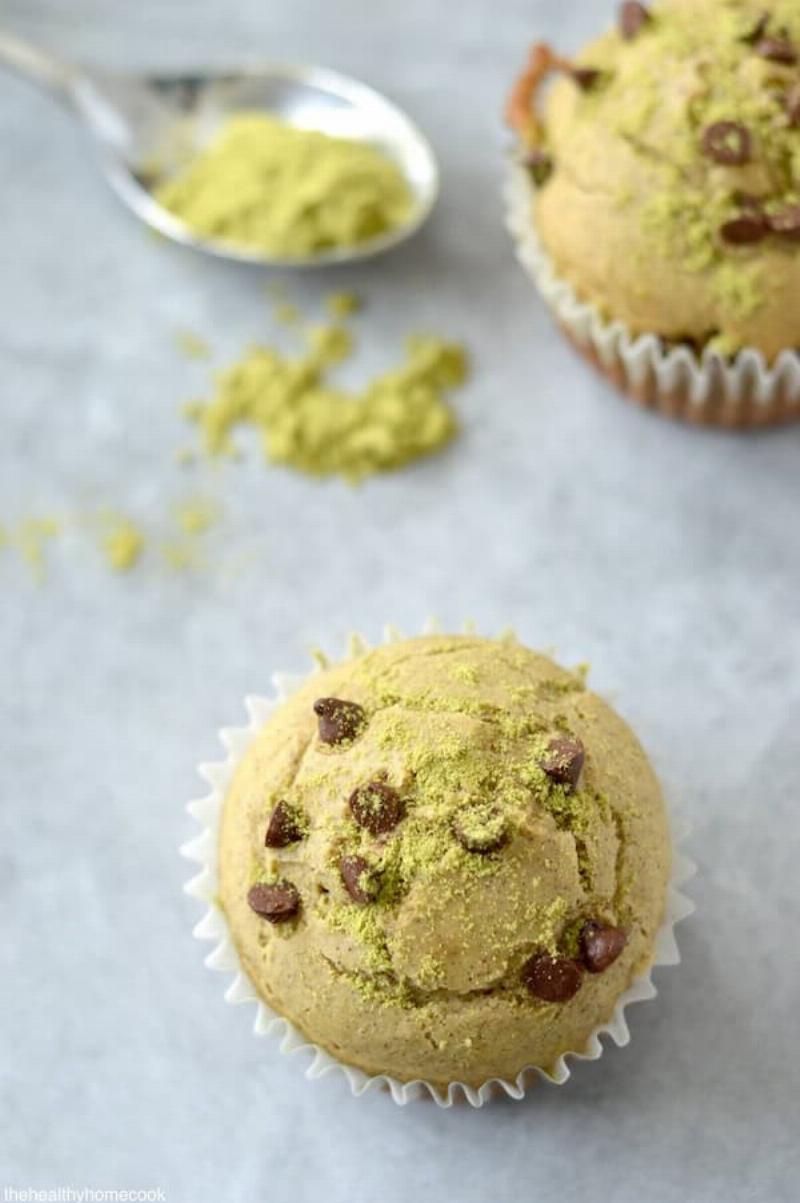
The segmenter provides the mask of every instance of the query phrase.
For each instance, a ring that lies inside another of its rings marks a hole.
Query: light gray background
[[[204,388],[209,368],[181,360],[170,339],[177,326],[209,335],[223,362],[256,336],[274,337],[262,275],[213,263],[148,238],[104,188],[84,138],[65,113],[18,81],[0,77],[0,520],[116,505],[163,534],[175,500],[198,493],[222,500],[225,520],[206,540],[208,569],[174,576],[151,560],[129,579],[110,576],[85,532],[72,534],[51,557],[47,586],[36,590],[13,555],[0,555],[2,719],[0,885],[3,900],[1,1185],[162,1186],[177,1203],[367,1203],[421,1198],[734,1202],[798,1199],[797,931],[800,429],[743,437],[681,429],[625,406],[560,343],[511,254],[498,201],[502,95],[531,37],[544,34],[571,49],[609,18],[609,0],[403,1],[315,0],[4,0],[3,23],[68,55],[104,64],[177,66],[254,56],[314,59],[366,78],[406,105],[431,135],[444,167],[444,197],[433,224],[411,248],[356,271],[291,280],[292,296],[309,310],[330,287],[357,287],[367,295],[357,376],[392,362],[403,333],[422,326],[466,340],[474,355],[474,380],[456,399],[465,434],[447,455],[358,490],[264,468],[255,454],[231,471],[182,476],[171,458],[186,436],[176,404]],[[180,892],[188,871],[175,848],[195,830],[182,805],[199,791],[193,765],[216,754],[216,726],[239,721],[243,694],[265,689],[272,669],[302,666],[305,648],[319,639],[335,649],[353,625],[375,636],[387,619],[413,630],[431,610],[452,625],[471,615],[488,631],[514,623],[526,641],[593,664],[593,680],[636,725],[674,802],[693,822],[698,912],[681,933],[684,965],[659,973],[660,999],[632,1011],[633,1046],[578,1069],[568,1089],[540,1089],[526,1103],[444,1113],[424,1104],[398,1110],[385,1096],[351,1100],[340,1080],[306,1083],[301,1066],[250,1034],[251,1013],[227,1007],[190,934],[200,908]]]

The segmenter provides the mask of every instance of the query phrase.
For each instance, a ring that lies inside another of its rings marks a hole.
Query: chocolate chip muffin
[[[619,5],[617,25],[569,61],[542,44],[532,48],[529,65],[509,99],[508,118],[518,135],[520,156],[536,186],[531,219],[556,274],[607,321],[620,321],[631,335],[656,334],[665,350],[685,346],[699,359],[708,348],[725,364],[747,347],[760,352],[767,364],[800,346],[800,309],[795,302],[800,288],[800,5],[790,0],[667,0],[647,6],[631,1]],[[546,101],[537,95],[545,78],[555,79]],[[763,420],[779,416],[766,407],[760,412]]]
[[[608,1018],[631,979],[648,965],[664,908],[670,861],[669,834],[659,785],[637,740],[625,723],[574,674],[515,643],[467,636],[431,636],[386,646],[316,674],[269,719],[241,761],[226,798],[220,833],[219,898],[243,966],[263,1000],[336,1058],[373,1074],[386,1073],[402,1081],[423,1079],[441,1088],[457,1080],[476,1087],[495,1076],[511,1080],[526,1066],[550,1068],[564,1051],[582,1051],[592,1030]]]

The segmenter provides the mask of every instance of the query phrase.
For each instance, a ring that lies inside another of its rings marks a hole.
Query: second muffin
[[[532,221],[556,274],[570,284],[579,299],[591,303],[604,320],[622,322],[631,336],[657,334],[665,353],[678,346],[689,350],[699,364],[704,352],[727,364],[746,347],[761,353],[767,365],[800,346],[800,310],[795,303],[800,284],[800,10],[794,0],[777,0],[766,9],[761,0],[669,0],[650,6],[630,2],[620,6],[617,26],[568,62],[542,46],[534,47],[529,68],[510,97],[508,117],[520,137],[521,157],[537,182]],[[800,411],[800,396],[762,395],[744,398],[737,412],[696,411],[697,420],[771,421]],[[546,75],[558,75],[540,117],[536,94]]]

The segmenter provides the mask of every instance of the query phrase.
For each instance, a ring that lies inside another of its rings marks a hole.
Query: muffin
[[[794,302],[800,288],[800,6],[786,0],[665,0],[649,7],[631,2],[620,5],[617,26],[568,62],[543,45],[533,47],[528,67],[511,94],[506,114],[519,139],[518,165],[527,171],[534,187],[517,200],[524,209],[514,224],[521,241],[537,239],[555,279],[568,285],[573,299],[589,307],[596,322],[591,336],[557,304],[557,312],[574,341],[640,401],[700,421],[747,425],[800,416],[800,310]],[[625,334],[618,346],[609,349],[610,328],[617,322]],[[641,336],[651,336],[647,363],[642,363]],[[540,105],[538,92],[550,76],[554,85]],[[666,361],[683,365],[681,371],[666,372]]]
[[[635,977],[647,969],[664,912],[671,857],[668,827],[659,785],[636,738],[624,722],[574,674],[516,643],[469,636],[430,636],[385,646],[315,674],[275,711],[249,743],[227,789],[220,823],[218,901],[244,971],[261,999],[340,1063],[405,1083],[421,1079],[441,1091],[456,1081],[475,1088],[492,1079],[512,1080],[527,1066],[549,1071],[566,1051],[582,1052]]]

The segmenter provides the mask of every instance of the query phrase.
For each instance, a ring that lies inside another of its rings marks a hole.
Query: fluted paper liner
[[[277,673],[272,677],[274,696],[248,696],[244,702],[250,719],[244,727],[224,728],[219,734],[228,756],[222,761],[201,764],[198,771],[210,788],[204,797],[187,805],[190,815],[203,827],[199,835],[181,847],[181,855],[200,864],[202,870],[187,883],[184,891],[206,904],[208,910],[192,932],[196,938],[215,942],[204,963],[211,969],[232,975],[224,997],[229,1004],[256,1003],[255,1034],[282,1035],[281,1050],[286,1053],[308,1052],[312,1058],[304,1073],[313,1080],[335,1071],[345,1076],[355,1097],[379,1086],[390,1091],[394,1101],[401,1105],[428,1095],[443,1108],[463,1099],[476,1108],[502,1093],[516,1100],[524,1098],[527,1085],[538,1077],[561,1086],[570,1076],[569,1060],[597,1060],[604,1052],[600,1037],[607,1033],[620,1048],[631,1040],[624,1012],[629,1004],[653,998],[657,993],[651,979],[651,968],[679,963],[680,958],[673,931],[674,925],[694,911],[694,904],[678,890],[696,871],[690,862],[674,850],[672,877],[666,900],[665,915],[654,944],[652,961],[648,970],[635,978],[619,999],[610,1018],[593,1031],[584,1048],[562,1054],[550,1071],[529,1066],[512,1081],[491,1078],[479,1088],[453,1081],[445,1092],[427,1081],[402,1082],[388,1075],[370,1076],[359,1069],[337,1061],[329,1053],[303,1036],[287,1019],[274,1012],[259,996],[242,968],[224,916],[216,901],[218,886],[218,838],[220,818],[227,790],[236,768],[254,738],[277,707],[307,680],[307,676]],[[347,659],[362,655],[371,646],[361,635],[350,636]],[[394,627],[385,628],[385,643],[406,638]],[[674,844],[687,835],[686,824],[673,828]],[[439,632],[439,625],[430,620],[424,633]],[[475,633],[473,624],[465,624],[464,632]]]
[[[685,344],[668,348],[655,333],[633,336],[621,321],[605,321],[596,306],[579,300],[569,283],[558,276],[537,235],[532,215],[536,188],[525,168],[511,159],[505,187],[506,224],[514,240],[518,259],[536,284],[542,296],[570,341],[606,376],[641,405],[690,422],[731,427],[757,427],[800,418],[800,355],[792,348],[782,351],[770,367],[758,349],[743,348],[731,362],[706,347],[700,356]]]

